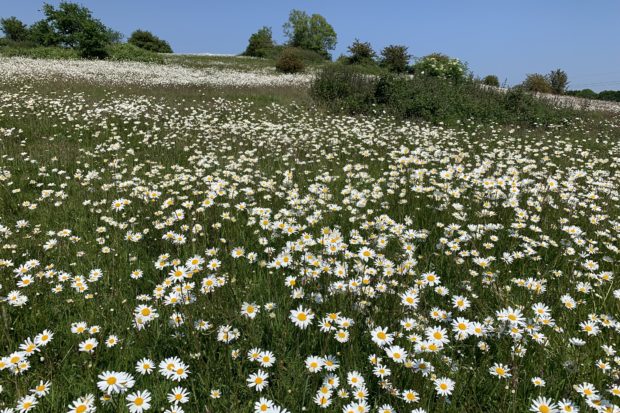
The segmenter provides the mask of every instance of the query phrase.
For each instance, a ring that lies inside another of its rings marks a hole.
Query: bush
[[[277,71],[284,73],[296,73],[303,72],[305,68],[305,64],[303,58],[298,51],[292,48],[288,48],[283,50],[278,59],[275,66]]]
[[[369,42],[362,42],[356,38],[353,43],[347,48],[350,54],[347,58],[347,62],[351,64],[375,64],[374,60],[376,56],[376,54]]]
[[[460,81],[466,78],[467,74],[467,68],[465,64],[456,59],[440,53],[434,53],[421,58],[413,67],[414,74],[447,79],[454,81]]]
[[[26,57],[36,59],[54,59],[58,60],[71,59],[75,59],[79,58],[79,54],[75,49],[71,49],[58,47],[46,47],[42,46],[24,47],[21,43],[17,46],[12,46],[0,47],[0,55],[8,57]]]
[[[398,45],[389,45],[382,50],[381,54],[382,58],[381,61],[381,65],[385,67],[390,71],[398,73],[402,73],[406,72],[409,64],[409,61],[411,57],[408,53],[408,49],[406,46]]]
[[[548,79],[545,75],[535,73],[533,74],[528,74],[523,83],[519,86],[528,92],[541,93],[552,93],[552,87]]]
[[[136,61],[154,63],[163,63],[164,61],[163,57],[157,53],[142,49],[132,44],[126,43],[124,44],[115,44],[108,47],[109,59],[117,61]]]
[[[319,72],[312,84],[310,94],[317,101],[335,110],[344,110],[348,113],[364,113],[374,101],[374,84],[371,77],[362,73],[350,66],[344,66],[335,64],[326,67]]]
[[[169,43],[163,40],[156,36],[152,33],[148,31],[141,30],[137,30],[133,32],[127,42],[139,48],[149,51],[159,53],[172,53],[173,51]]]
[[[557,109],[549,102],[538,99],[521,89],[512,90],[507,93],[482,88],[479,83],[469,79],[457,82],[439,77],[427,76],[415,76],[411,78],[390,74],[379,76],[368,76],[353,70],[353,66],[334,65],[323,70],[315,79],[311,88],[311,95],[317,103],[331,110],[348,114],[366,114],[387,113],[406,120],[412,118],[438,123],[454,125],[471,118],[481,121],[490,121],[506,124],[524,123],[529,124],[545,124],[558,123],[574,112],[567,109]]]
[[[482,83],[485,85],[495,87],[499,87],[500,85],[500,83],[498,77],[494,75],[488,75],[483,79]]]
[[[255,33],[250,36],[247,47],[243,55],[247,56],[260,57],[264,58],[269,56],[273,49],[275,45],[272,36],[272,31],[270,27],[264,26]]]

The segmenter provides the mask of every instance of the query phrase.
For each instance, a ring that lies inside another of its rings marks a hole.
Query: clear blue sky
[[[355,38],[370,42],[377,51],[389,44],[405,44],[415,57],[438,51],[465,60],[476,75],[494,74],[511,84],[519,83],[527,73],[546,72],[559,67],[568,72],[571,88],[620,89],[620,0],[428,0],[373,0],[225,0],[221,1],[191,0],[81,0],[80,3],[90,8],[105,24],[127,35],[137,28],[149,30],[169,41],[176,52],[202,52],[235,54],[244,50],[249,35],[264,25],[272,27],[276,40],[283,41],[282,25],[293,8],[321,14],[333,25],[338,35],[338,44],[334,56],[344,53]],[[0,0],[0,17],[16,16],[29,24],[39,19],[42,0]],[[58,4],[59,0],[48,0],[52,4]]]

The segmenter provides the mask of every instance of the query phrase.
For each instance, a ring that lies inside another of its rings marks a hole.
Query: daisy
[[[452,392],[453,391],[455,382],[452,380],[448,378],[439,378],[434,380],[435,388],[439,395],[444,396],[449,396]]]
[[[259,369],[256,373],[251,374],[247,379],[248,387],[253,388],[257,391],[262,391],[268,384],[268,380],[269,374]]]
[[[150,374],[153,370],[155,365],[153,361],[147,358],[143,358],[136,363],[136,371],[140,374],[145,375]]]
[[[298,328],[304,329],[309,326],[312,322],[314,315],[311,310],[305,309],[300,305],[296,310],[291,310],[289,318]]]
[[[180,386],[173,388],[169,394],[168,392],[167,399],[169,403],[179,403],[184,404],[188,402],[189,400],[189,392],[184,388]]]
[[[557,407],[551,400],[541,396],[531,402],[530,410],[531,412],[540,413],[558,413]]]
[[[150,409],[151,393],[147,390],[142,391],[138,391],[134,393],[130,394],[126,396],[127,403],[130,413],[141,413],[145,411]]]
[[[496,376],[500,378],[507,378],[511,377],[510,370],[508,367],[502,364],[495,363],[489,370],[490,374]]]

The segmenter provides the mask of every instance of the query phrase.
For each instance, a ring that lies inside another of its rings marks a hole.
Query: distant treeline
[[[30,48],[57,48],[74,50],[83,58],[103,59],[115,54],[119,56],[126,55],[130,58],[135,55],[144,59],[144,52],[171,53],[172,49],[168,43],[147,31],[141,30],[135,30],[124,44],[122,41],[123,35],[107,26],[98,19],[94,17],[89,9],[76,3],[66,2],[61,2],[58,7],[45,3],[42,8],[44,18],[29,26],[25,24],[15,16],[0,19],[0,29],[6,36],[0,40],[0,46],[25,49]]]
[[[580,90],[571,90],[565,93],[569,95],[583,98],[599,100],[620,102],[620,91],[609,90],[605,90],[597,93],[590,89],[584,89]]]

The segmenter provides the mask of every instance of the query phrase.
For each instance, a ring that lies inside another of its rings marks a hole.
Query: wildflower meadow
[[[554,125],[526,126],[463,119],[454,127],[383,115],[351,116],[329,112],[311,105],[306,90],[314,74],[284,75],[265,69],[241,70],[215,64],[206,69],[172,64],[36,60],[0,57],[0,413],[182,412],[340,412],[344,413],[501,412],[620,412],[620,251],[620,119],[617,115],[568,117]]]

